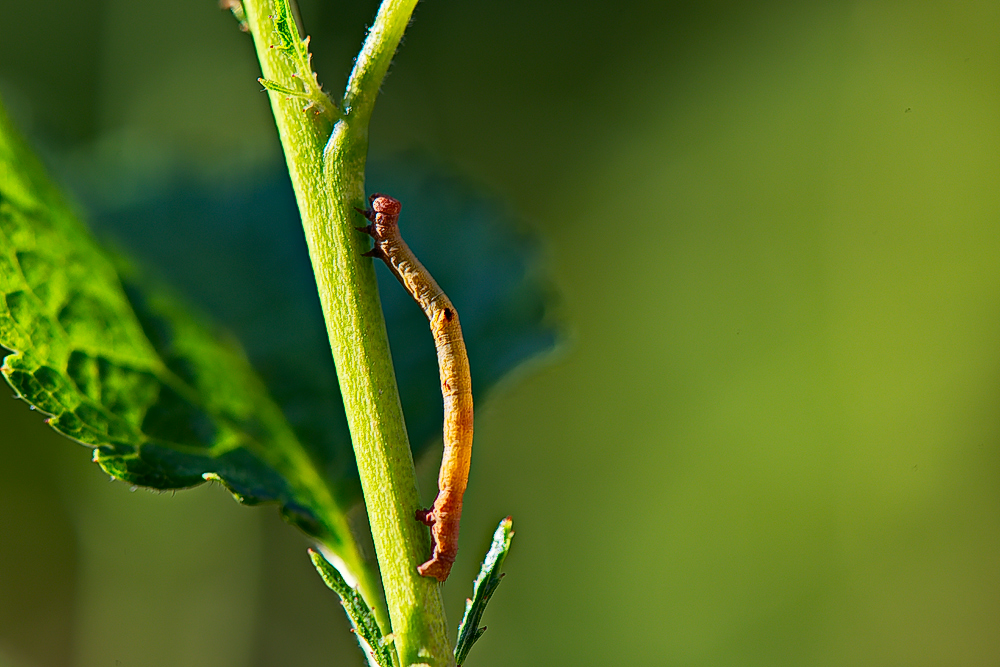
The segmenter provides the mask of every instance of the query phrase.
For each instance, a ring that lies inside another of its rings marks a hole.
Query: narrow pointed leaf
[[[486,627],[478,627],[490,599],[498,586],[503,575],[500,570],[510,548],[513,535],[511,516],[501,521],[495,532],[491,546],[484,560],[479,574],[474,583],[473,598],[467,600],[465,613],[458,630],[458,638],[455,650],[456,664],[460,667],[465,661],[472,647],[485,631]]]
[[[292,96],[301,97],[308,97],[308,93],[301,90],[296,90],[265,78],[260,77],[257,81],[267,89]]]
[[[365,651],[375,663],[381,667],[391,667],[395,664],[391,645],[383,636],[372,611],[357,589],[350,586],[336,568],[319,552],[309,548],[310,558],[326,585],[337,594],[357,636]]]

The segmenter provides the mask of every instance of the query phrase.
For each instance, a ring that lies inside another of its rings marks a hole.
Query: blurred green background
[[[1000,4],[994,2],[569,3],[540,0],[489,3],[431,0],[421,3],[378,103],[371,133],[373,158],[416,147],[440,157],[510,201],[541,235],[569,337],[556,355],[523,371],[480,407],[460,559],[445,589],[450,620],[456,625],[494,525],[511,513],[518,535],[470,665],[1000,665]],[[22,402],[0,400],[0,665],[93,667],[361,665],[337,601],[310,568],[303,538],[267,508],[241,508],[218,486],[158,495],[108,482],[84,449],[54,434]],[[211,173],[271,164],[282,158],[249,40],[211,0],[141,3],[130,0],[0,1],[0,92],[9,111],[45,154],[81,159],[103,150],[172,155]],[[300,7],[325,89],[339,91],[377,4],[310,1]],[[421,462],[422,494],[433,497],[437,461]]]

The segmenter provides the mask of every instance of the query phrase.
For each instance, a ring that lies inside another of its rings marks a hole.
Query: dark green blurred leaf
[[[115,477],[139,485],[162,489],[190,487],[211,478],[221,481],[242,503],[279,502],[286,517],[334,548],[351,539],[330,491],[238,346],[214,335],[164,290],[141,289],[127,266],[114,267],[65,203],[0,111],[0,304],[0,344],[14,352],[4,359],[3,374],[21,397],[50,416],[48,422],[55,430],[94,448],[94,460]]]
[[[360,488],[332,358],[293,193],[284,168],[249,176],[229,174],[216,180],[199,180],[187,169],[148,170],[151,175],[144,179],[142,168],[107,165],[96,170],[96,179],[77,186],[80,196],[94,210],[95,228],[116,240],[235,334],[301,440],[345,505],[360,500]],[[537,244],[519,229],[520,223],[505,206],[426,159],[412,155],[369,167],[369,191],[386,191],[404,202],[400,224],[407,241],[449,295],[460,312],[472,367],[474,392],[478,401],[511,369],[555,345],[556,332],[545,316],[552,297],[541,274]],[[416,457],[441,437],[442,404],[434,344],[424,314],[378,262],[381,295],[408,433]],[[109,182],[116,184],[112,194],[99,199],[94,195]]]
[[[337,594],[350,621],[354,632],[362,642],[363,649],[382,667],[393,667],[392,650],[384,639],[371,608],[362,597],[358,590],[349,586],[336,568],[328,562],[322,554],[309,548],[310,558],[326,585]]]
[[[480,572],[475,581],[473,598],[466,601],[466,609],[458,630],[458,637],[455,650],[456,664],[460,667],[465,661],[472,647],[485,631],[486,627],[478,627],[490,599],[498,586],[503,576],[500,570],[510,549],[513,533],[511,516],[501,521],[495,532],[491,546],[483,562]]]

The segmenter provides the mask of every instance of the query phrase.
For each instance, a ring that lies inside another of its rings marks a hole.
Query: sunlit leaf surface
[[[236,343],[214,333],[163,289],[144,289],[122,261],[117,266],[104,254],[49,182],[40,168],[0,115],[0,344],[14,353],[4,357],[3,374],[21,397],[50,416],[47,422],[58,431],[94,449],[94,459],[111,475],[134,484],[161,489],[184,488],[212,479],[221,481],[240,501],[249,504],[276,500],[290,520],[335,548],[351,539],[330,489]]]

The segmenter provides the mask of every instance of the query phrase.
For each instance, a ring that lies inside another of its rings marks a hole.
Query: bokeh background
[[[504,582],[487,612],[488,629],[468,665],[1000,665],[1000,5],[993,0],[942,3],[890,1],[578,3],[532,0],[491,3],[431,0],[420,5],[379,100],[371,133],[373,158],[424,150],[508,201],[541,237],[566,336],[557,353],[519,372],[478,409],[476,448],[459,561],[445,589],[449,617],[455,625],[496,521],[512,513],[517,533]],[[219,486],[157,495],[107,481],[84,449],[54,434],[21,402],[0,400],[0,666],[247,667],[363,663],[333,594],[326,590],[305,557],[306,540],[268,508],[241,508]],[[0,1],[0,92],[9,111],[53,165],[86,165],[96,154],[156,166],[182,163],[206,179],[279,165],[282,158],[249,40],[211,0],[144,3],[128,0]],[[302,1],[301,12],[326,90],[339,91],[378,3]],[[420,464],[424,496],[434,496],[434,454]]]

